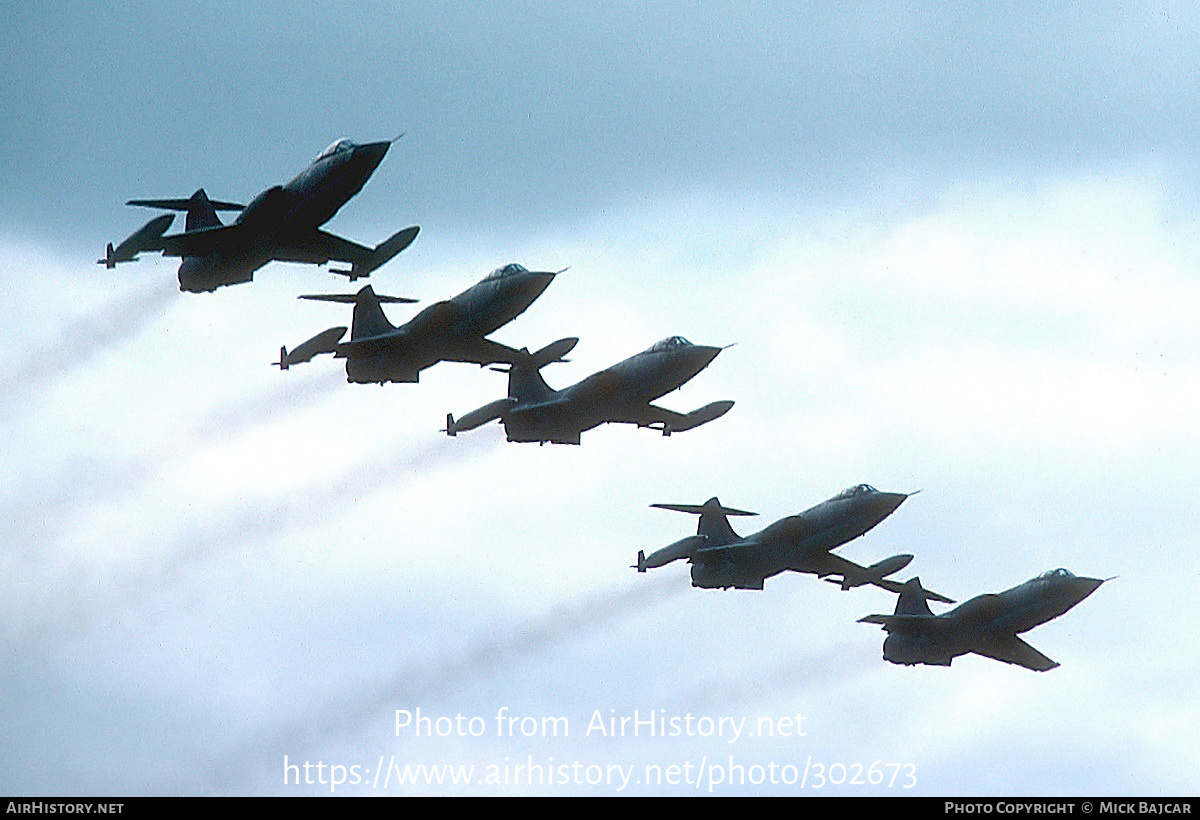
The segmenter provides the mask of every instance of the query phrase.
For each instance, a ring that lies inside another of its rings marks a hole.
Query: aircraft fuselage
[[[504,415],[503,421],[509,441],[545,441],[578,445],[581,433],[607,422],[635,422],[644,414],[650,402],[682,386],[710,364],[722,348],[685,343],[660,350],[658,345],[628,358],[573,385],[550,394],[542,400],[522,402]]]
[[[541,295],[555,277],[556,273],[528,271],[518,265],[510,265],[500,269],[451,299],[430,305],[404,325],[378,334],[378,342],[346,355],[348,381],[362,383],[417,382],[420,371],[443,361],[459,361],[486,364],[509,361],[511,349],[483,338],[520,315]]]
[[[569,396],[574,393],[585,396],[595,393],[609,393],[613,395],[612,405],[616,407],[645,404],[681,387],[709,365],[720,351],[719,347],[695,345],[667,350],[647,350],[628,358],[562,391]]]
[[[523,313],[539,298],[555,277],[556,273],[522,270],[495,278],[486,278],[449,300],[459,318],[454,322],[451,333],[458,337],[484,336],[499,329]]]
[[[329,220],[352,198],[360,192],[386,155],[390,142],[384,142],[350,145],[340,150],[329,149],[303,171],[283,186],[272,187],[261,193],[241,212],[235,224],[262,225],[275,230],[305,230],[318,228]]]
[[[869,488],[853,488],[797,515],[787,517],[748,537],[723,543],[711,542],[708,546],[724,546],[745,541],[748,547],[713,554],[711,558],[697,556],[693,559],[691,573],[693,586],[711,588],[731,587],[761,589],[763,580],[788,570],[821,575],[832,574],[836,571],[825,562],[831,550],[861,536],[887,518],[906,498],[907,494],[882,492]]]

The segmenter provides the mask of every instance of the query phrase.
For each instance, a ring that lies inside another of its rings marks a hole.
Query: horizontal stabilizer
[[[904,594],[909,588],[910,581],[904,583],[885,578],[869,582],[878,587],[897,594]],[[933,600],[941,603],[952,604],[957,602],[955,600],[934,591],[919,587],[919,595],[925,600]]]
[[[377,246],[366,260],[353,262],[349,269],[330,269],[331,273],[347,276],[351,282],[368,276],[410,245],[416,238],[419,232],[419,226],[412,226],[399,231]]]
[[[347,327],[339,326],[324,331],[297,346],[294,350],[288,352],[286,347],[281,348],[280,361],[276,363],[280,368],[286,370],[291,365],[310,361],[315,356],[325,353],[334,353],[337,344],[347,331]]]
[[[650,504],[651,507],[692,514],[701,515],[708,513],[716,513],[728,516],[755,516],[757,513],[730,508],[722,506],[718,500],[714,498],[702,505],[674,504]]]
[[[164,199],[137,199],[127,201],[125,205],[156,208],[168,210],[188,211],[196,202],[196,195],[191,198],[183,199],[178,198]],[[213,210],[222,210],[227,211],[242,210],[246,207],[239,203],[211,200],[206,200]]]
[[[356,304],[358,299],[358,294],[307,294],[296,297],[300,299],[348,304]],[[415,303],[420,300],[405,297],[401,297],[382,295],[375,295],[379,303]]]

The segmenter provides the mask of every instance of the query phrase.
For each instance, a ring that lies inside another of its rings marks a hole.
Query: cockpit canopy
[[[319,161],[342,151],[353,149],[356,144],[351,140],[347,138],[341,138],[331,144],[319,154],[315,161]]]
[[[528,273],[527,269],[517,263],[510,263],[494,270],[485,277],[485,281],[495,280],[523,273]]]
[[[1039,580],[1055,578],[1070,578],[1075,577],[1072,573],[1064,568],[1058,568],[1056,569],[1047,571],[1038,576]]]
[[[693,346],[688,340],[681,336],[671,336],[657,342],[648,349],[647,352],[664,352]]]
[[[879,491],[869,485],[865,484],[861,484],[848,488],[837,494],[836,498],[850,498],[862,495],[875,493]]]

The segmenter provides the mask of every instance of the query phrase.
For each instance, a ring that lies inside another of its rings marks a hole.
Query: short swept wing
[[[813,555],[796,562],[796,565],[788,568],[797,571],[814,573],[821,577],[836,575],[858,577],[867,573],[867,568],[832,552],[826,552]]]
[[[263,238],[255,226],[236,223],[230,225],[200,229],[162,238],[162,251],[165,256],[202,257],[217,254],[233,256],[253,250],[268,255],[274,260],[319,265],[333,261],[351,264],[350,270],[335,272],[347,274],[353,279],[367,275],[404,249],[415,240],[419,229],[415,226],[401,230],[375,248],[369,247],[318,229],[291,236]]]
[[[188,257],[202,257],[220,253],[229,254],[243,252],[253,234],[247,231],[244,225],[235,223],[231,225],[205,228],[164,237],[162,244],[163,256]]]
[[[301,240],[283,242],[273,249],[273,257],[279,261],[303,263],[321,265],[331,261],[354,263],[368,259],[373,252],[373,249],[319,229],[309,234],[305,234]]]
[[[734,401],[723,400],[711,403],[688,413],[681,413],[650,404],[634,408],[623,408],[612,421],[620,423],[631,423],[639,426],[660,429],[666,434],[686,431],[718,418],[732,408]]]
[[[972,647],[972,651],[980,655],[1011,664],[1022,666],[1034,671],[1047,671],[1055,668],[1060,665],[1037,650],[1018,636],[1015,635],[992,640],[983,645]]]

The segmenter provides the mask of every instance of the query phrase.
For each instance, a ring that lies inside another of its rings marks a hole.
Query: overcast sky
[[[331,785],[285,783],[285,762],[359,767],[345,794],[610,794],[624,792],[752,794],[1172,795],[1197,793],[1200,651],[1187,631],[1197,615],[1200,227],[1194,135],[1200,132],[1200,17],[1188,4],[894,3],[563,4],[15,3],[0,7],[0,152],[0,310],[5,549],[0,554],[0,792],[36,794],[326,794]],[[673,334],[731,348],[663,405],[684,412],[722,398],[737,402],[723,419],[674,437],[614,425],[585,433],[580,447],[508,444],[495,424],[449,440],[442,421],[504,395],[504,376],[468,365],[440,364],[414,385],[352,386],[328,357],[280,373],[277,352],[350,317],[342,306],[296,301],[296,294],[350,289],[321,269],[273,263],[247,284],[202,295],[178,293],[174,261],[150,255],[110,272],[94,260],[150,217],[124,200],[192,193],[244,202],[295,175],[333,139],[384,140],[404,131],[377,172],[327,228],[367,245],[419,223],[418,241],[371,278],[377,290],[422,300],[388,308],[397,324],[508,262],[567,272],[495,339],[521,348],[578,335],[571,361],[543,372],[561,388]],[[842,555],[865,564],[902,551],[917,556],[902,574],[959,600],[1010,588],[1052,567],[1112,580],[1072,611],[1024,636],[1062,667],[1040,674],[970,655],[945,668],[892,666],[880,658],[884,632],[857,619],[894,608],[894,596],[873,587],[843,592],[808,575],[776,576],[762,592],[691,589],[683,563],[638,575],[634,557],[694,533],[695,519],[648,506],[720,500],[761,515],[732,521],[745,534],[861,482],[917,495]],[[588,723],[635,712],[745,726],[739,737],[604,737]],[[804,783],[647,784],[645,765],[698,770],[809,773]],[[476,766],[471,785],[374,785],[380,764]],[[397,709],[433,717],[477,717],[482,736],[419,737],[394,727]],[[569,783],[522,785],[516,765],[571,767]],[[499,711],[538,720],[533,736],[497,737]],[[761,737],[760,726],[800,715],[803,735]],[[543,737],[542,718],[565,718],[569,736]],[[895,782],[860,783],[877,762]]]

